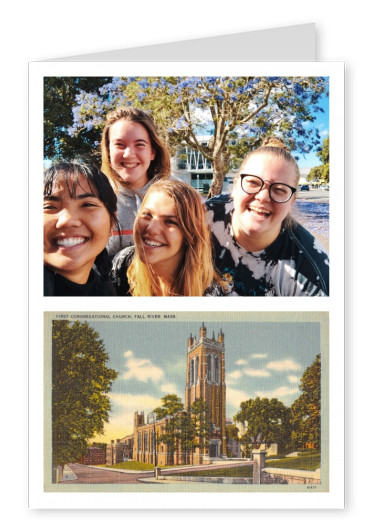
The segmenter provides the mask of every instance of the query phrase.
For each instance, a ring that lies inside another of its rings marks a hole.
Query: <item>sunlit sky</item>
[[[194,320],[184,321],[177,315],[176,321],[161,318],[154,320],[143,319],[129,320],[88,321],[104,341],[109,357],[108,366],[118,371],[120,375],[113,384],[110,396],[112,407],[109,424],[105,425],[105,435],[94,439],[99,442],[108,442],[112,439],[120,438],[133,432],[133,416],[135,411],[143,411],[147,414],[160,404],[160,398],[169,393],[177,394],[184,402],[187,346],[187,339],[191,333],[198,338],[203,319],[199,320],[200,314],[194,313]],[[211,338],[214,333],[217,340],[219,330],[223,330],[225,342],[226,392],[226,417],[231,418],[239,410],[240,402],[257,396],[280,399],[287,407],[300,395],[299,385],[302,374],[320,352],[320,322],[309,322],[312,314],[308,313],[307,322],[301,321],[286,322],[286,312],[279,322],[254,321],[252,314],[239,313],[236,317],[227,316],[221,321],[210,320],[210,314],[204,315],[207,337]]]

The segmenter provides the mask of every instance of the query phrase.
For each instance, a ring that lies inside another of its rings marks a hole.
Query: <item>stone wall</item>
[[[307,471],[287,469],[269,468],[263,468],[261,475],[261,483],[264,484],[320,484],[321,481],[320,476],[320,468],[315,471]]]

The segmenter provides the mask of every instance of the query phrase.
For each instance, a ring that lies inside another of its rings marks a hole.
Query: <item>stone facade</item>
[[[226,456],[226,412],[225,408],[226,402],[225,370],[224,335],[221,329],[217,339],[209,339],[206,335],[206,330],[204,323],[200,329],[200,336],[198,340],[191,335],[188,339],[186,374],[185,403],[185,411],[178,414],[185,415],[197,398],[204,400],[208,408],[208,416],[206,420],[211,426],[211,430],[209,444],[202,448],[197,448],[188,455],[183,455],[180,450],[175,451],[173,455],[167,453],[167,446],[164,442],[155,443],[167,428],[170,419],[167,417],[158,421],[150,415],[145,423],[145,412],[134,413],[134,433],[107,445],[106,464],[111,465],[130,459],[141,462],[162,466],[177,464],[201,464],[206,460]]]

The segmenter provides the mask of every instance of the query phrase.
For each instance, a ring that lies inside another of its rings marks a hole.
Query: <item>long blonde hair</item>
[[[157,182],[150,187],[145,195],[134,224],[135,256],[128,270],[127,275],[131,296],[153,296],[157,295],[168,296],[172,295],[185,296],[202,296],[204,292],[214,281],[220,279],[214,271],[213,265],[210,232],[205,219],[205,208],[198,192],[192,187],[184,182],[178,181],[163,180]],[[162,286],[151,265],[141,261],[138,249],[143,244],[140,236],[139,221],[143,206],[153,192],[160,192],[164,193],[173,199],[179,227],[183,234],[185,250],[180,267],[170,286]]]
[[[170,176],[171,166],[169,149],[160,136],[151,116],[140,109],[128,106],[116,109],[107,114],[105,126],[102,133],[101,146],[101,152],[102,162],[101,171],[107,176],[117,193],[120,181],[118,175],[111,165],[110,159],[109,134],[112,125],[118,121],[123,119],[128,121],[137,123],[143,126],[146,130],[150,138],[151,145],[155,152],[155,158],[150,163],[147,173],[148,180],[154,179],[168,179]]]

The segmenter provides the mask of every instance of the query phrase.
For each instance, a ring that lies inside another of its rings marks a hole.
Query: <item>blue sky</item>
[[[197,337],[203,320],[194,320],[187,321],[163,319],[150,320],[146,319],[128,320],[88,321],[91,326],[100,333],[110,357],[108,365],[120,373],[113,385],[110,396],[112,407],[110,422],[105,428],[105,435],[94,440],[108,442],[112,439],[120,438],[133,432],[133,415],[136,410],[148,412],[160,405],[160,400],[165,394],[174,393],[184,400],[186,365],[187,340],[190,334]],[[304,370],[313,362],[320,349],[320,322],[286,322],[285,315],[282,322],[249,322],[248,314],[238,313],[236,319],[226,317],[220,321],[210,320],[210,314],[204,315],[207,336],[211,338],[214,331],[216,339],[221,328],[225,337],[226,392],[226,415],[229,419],[239,410],[240,402],[257,396],[280,399],[287,407],[300,395],[299,384]]]
[[[329,97],[323,95],[320,100],[319,104],[323,109],[325,113],[320,113],[316,114],[316,119],[313,125],[318,128],[321,139],[321,143],[329,134]],[[293,156],[299,155],[298,166],[301,168],[311,168],[322,164],[320,160],[314,151],[313,151],[308,154],[303,155],[299,153],[292,152]],[[312,123],[308,123],[306,127],[310,128],[312,127]]]

